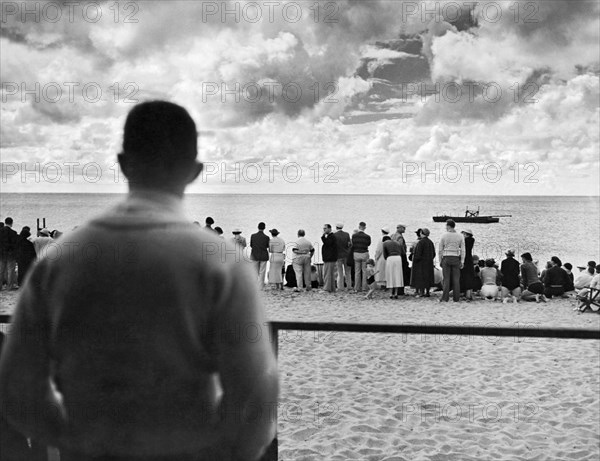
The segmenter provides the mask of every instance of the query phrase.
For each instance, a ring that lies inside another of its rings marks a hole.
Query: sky
[[[384,1],[380,0],[237,2],[211,1],[112,1],[104,2],[1,2],[0,72],[1,88],[0,144],[1,192],[124,192],[128,186],[115,161],[121,149],[123,124],[128,111],[138,102],[162,98],[185,106],[199,128],[199,157],[205,164],[205,172],[187,190],[196,193],[452,194],[515,195],[600,195],[600,120],[600,9],[598,1]]]

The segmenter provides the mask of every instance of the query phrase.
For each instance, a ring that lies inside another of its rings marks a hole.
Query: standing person
[[[371,237],[365,233],[366,227],[366,222],[360,222],[358,231],[351,237],[354,259],[355,282],[354,291],[357,292],[366,291],[368,287],[366,279],[367,279],[366,272],[366,262],[369,258],[369,253],[368,249],[371,243]]]
[[[28,239],[31,235],[29,226],[24,226],[21,231],[18,237],[16,255],[16,259],[18,267],[18,285],[21,286],[29,269],[36,258],[35,248],[32,242]]]
[[[325,224],[323,228],[324,232],[321,238],[323,243],[322,250],[322,258],[324,265],[323,269],[324,283],[324,290],[330,292],[336,292],[335,281],[335,271],[338,258],[337,247],[337,241],[333,232],[331,224]]]
[[[269,231],[272,237],[269,242],[270,264],[268,275],[268,283],[274,285],[276,289],[283,290],[283,267],[285,259],[284,255],[285,247],[285,241],[279,236],[280,232],[276,229],[272,229]]]
[[[546,302],[546,298],[544,295],[544,286],[538,275],[538,268],[533,262],[531,254],[527,252],[521,255],[522,262],[520,270],[521,270],[521,278],[524,288],[524,290],[521,295],[521,299],[527,301],[532,301],[534,300],[539,303],[541,301]]]
[[[500,271],[502,275],[502,280],[503,302],[508,302],[508,296],[511,296],[513,303],[517,302],[521,295],[521,289],[519,276],[520,272],[520,265],[518,261],[514,259],[515,254],[514,251],[509,249],[505,254],[507,258],[502,261],[500,268]]]
[[[448,302],[450,289],[452,287],[454,303],[460,301],[460,269],[464,268],[465,246],[464,237],[456,232],[455,227],[455,222],[450,219],[446,221],[446,232],[442,237],[439,244],[439,256],[443,274],[443,293],[440,302]]]
[[[411,271],[409,266],[407,252],[407,245],[405,240],[403,236],[406,230],[406,225],[402,224],[397,224],[396,231],[393,235],[391,239],[396,241],[400,244],[401,250],[401,255],[403,270],[404,284],[398,294],[404,295],[404,286],[410,286],[410,275]]]
[[[472,231],[470,229],[466,229],[460,233],[463,235],[465,244],[465,255],[463,267],[460,271],[460,291],[465,293],[466,300],[473,300],[473,290],[476,286],[472,251],[475,243]]]
[[[386,281],[385,266],[386,260],[383,255],[383,240],[385,236],[389,236],[390,231],[389,227],[385,226],[381,230],[382,236],[377,245],[375,255],[375,268],[377,272],[375,276],[375,280],[382,288],[386,288]]]
[[[39,230],[37,237],[30,236],[29,240],[33,243],[36,254],[38,260],[45,256],[46,249],[53,241],[51,234],[49,230],[45,228]]]
[[[278,385],[275,354],[266,334],[249,341],[236,335],[232,325],[263,325],[266,319],[251,267],[247,262],[236,263],[215,234],[200,231],[184,216],[182,200],[186,186],[200,174],[203,164],[196,162],[198,129],[186,110],[168,102],[154,101],[137,105],[128,113],[119,164],[129,183],[129,194],[121,203],[70,233],[68,241],[58,241],[66,258],[43,258],[31,270],[16,307],[13,326],[0,360],[0,408],[15,408],[7,415],[13,425],[25,435],[60,448],[61,461],[156,459],[163,461],[189,461],[201,459],[258,459],[272,440],[277,427],[269,414],[252,411],[277,401]],[[128,246],[127,258],[114,258],[115,241]],[[92,262],[86,250],[91,244],[99,249]]]
[[[334,234],[337,244],[337,260],[336,264],[337,278],[337,286],[338,290],[343,290],[345,286],[347,290],[351,289],[352,285],[351,266],[347,264],[347,260],[351,245],[351,239],[349,234],[343,230],[344,224],[339,222],[336,226],[336,231]]]
[[[430,232],[428,228],[422,228],[420,231],[419,239],[414,249],[413,256],[413,265],[411,273],[411,285],[417,290],[417,297],[421,296],[430,297],[430,288],[435,285],[434,276],[435,246],[429,238]]]
[[[350,243],[350,247],[348,253],[348,255],[346,260],[346,264],[349,268],[350,266],[351,280],[351,285],[349,285],[348,289],[350,289],[350,287],[354,287],[355,283],[355,271],[354,254],[354,250],[352,246],[352,243]],[[355,235],[358,231],[358,229],[354,229],[352,235]]]
[[[251,260],[252,260],[258,275],[258,280],[259,288],[263,289],[265,285],[265,281],[267,261],[269,260],[269,254],[268,252],[270,239],[264,232],[266,226],[264,222],[260,222],[258,225],[258,232],[251,235],[250,243],[251,251]]]
[[[214,223],[214,221],[212,217],[207,217],[206,216],[204,229],[208,231],[214,231],[213,227],[212,226]]]
[[[2,289],[3,281],[6,279],[7,289],[12,290],[17,289],[16,262],[16,258],[18,235],[12,228],[13,224],[13,220],[11,217],[7,217],[4,222],[4,226],[0,230],[0,289]]]
[[[246,238],[242,236],[242,232],[240,228],[234,228],[232,231],[232,235],[231,241],[236,244],[237,248],[245,249],[247,245],[247,243]]]
[[[293,291],[299,291],[304,287],[306,287],[306,291],[311,291],[311,259],[314,252],[314,248],[310,241],[305,238],[305,232],[302,228],[297,231],[298,239],[295,243],[292,249],[294,255],[292,263],[296,278],[297,287]]]
[[[386,261],[385,268],[386,272],[385,276],[388,288],[391,288],[391,299],[398,299],[399,289],[404,287],[404,282],[400,243],[391,239],[392,238],[387,235],[383,237],[383,256]]]

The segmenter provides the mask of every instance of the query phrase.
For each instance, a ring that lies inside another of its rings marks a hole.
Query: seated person
[[[512,301],[516,303],[521,294],[521,289],[519,277],[519,263],[514,258],[515,254],[513,250],[508,250],[506,253],[507,258],[501,262],[502,284],[502,297],[504,303],[508,301],[510,296],[512,297]]]
[[[573,268],[572,264],[567,262],[567,263],[563,264],[563,268],[567,273],[570,283],[566,286],[565,287],[565,292],[575,291],[574,284],[574,276],[572,272],[572,268]]]
[[[521,255],[522,262],[521,267],[521,279],[523,284],[524,290],[521,294],[521,299],[525,301],[534,301],[538,302],[542,301],[546,303],[546,299],[544,295],[544,286],[539,277],[538,276],[538,268],[533,262],[531,254],[527,252]]]
[[[315,265],[311,265],[311,281],[310,279],[311,284],[311,288],[315,289],[319,287],[318,274],[318,273],[317,269]]]
[[[297,285],[296,275],[292,264],[289,264],[285,272],[286,287],[295,288],[299,285]]]
[[[499,287],[497,283],[498,278],[499,274],[495,266],[495,262],[493,258],[490,258],[485,261],[485,267],[480,271],[480,275],[482,283],[481,292],[481,296],[487,299],[496,299],[498,295],[499,291]]]
[[[565,287],[569,285],[570,281],[565,270],[562,269],[562,261],[556,256],[552,256],[551,261],[552,267],[546,270],[543,280],[544,286],[544,295],[549,298],[556,296],[562,296],[565,292]]]
[[[596,261],[589,261],[586,268],[580,267],[579,266],[580,272],[575,278],[574,283],[574,287],[576,290],[580,290],[584,288],[589,286],[594,276],[596,265]]]
[[[595,266],[595,274],[590,283],[588,287],[583,288],[577,293],[577,297],[580,298],[586,298],[591,288],[594,288],[600,290],[600,265],[596,265],[598,266]]]
[[[481,275],[481,271],[485,266],[485,260],[481,259],[477,256],[477,262],[475,262],[475,258],[474,257],[474,262],[475,268],[474,266],[475,282],[476,286],[473,290],[477,293],[480,292],[482,286]]]

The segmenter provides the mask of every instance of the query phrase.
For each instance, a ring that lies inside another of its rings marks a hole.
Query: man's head
[[[360,222],[359,225],[359,229],[360,231],[364,231],[366,228],[366,223],[364,222]]]
[[[205,222],[207,226],[212,226],[214,223],[214,221],[212,217],[206,217]]]
[[[214,229],[218,236],[219,235],[223,235],[223,231],[221,227],[218,226],[214,228]]]
[[[551,261],[554,266],[562,267],[562,263],[561,261],[557,256],[553,256],[552,258],[551,256]]]
[[[266,229],[266,226],[264,222],[260,222],[258,225],[258,230],[263,231]]]
[[[329,224],[325,224],[323,228],[325,234],[328,234],[332,232],[332,226]]]
[[[298,237],[304,237],[305,235],[305,231],[303,229],[299,229],[297,233]]]
[[[166,101],[149,101],[137,105],[129,112],[124,126],[123,151],[118,157],[119,163],[132,188],[154,189],[182,195],[186,186],[194,180],[202,170],[202,164],[196,161],[197,151],[197,133],[195,123],[184,108]]]
[[[13,219],[10,217],[6,217],[4,221],[4,224],[9,227],[12,227],[13,223]]]
[[[336,226],[336,230],[342,230],[344,226],[344,224],[342,223],[337,223]]]
[[[563,267],[565,269],[569,272],[571,272],[573,267],[571,263],[568,262],[564,264]]]
[[[403,234],[405,231],[406,230],[406,226],[403,224],[398,224],[396,228],[396,231],[401,234]]]
[[[525,262],[532,262],[532,255],[528,252],[526,252],[522,254],[521,257],[524,263]]]
[[[446,222],[446,229],[449,231],[454,230],[456,225],[455,221],[451,219],[448,219]]]
[[[591,260],[593,261],[588,261],[587,265],[587,269],[590,274],[594,274],[594,271],[597,266],[595,261]]]

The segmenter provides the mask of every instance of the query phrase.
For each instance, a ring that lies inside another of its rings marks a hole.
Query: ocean
[[[184,200],[185,209],[190,221],[199,221],[203,224],[206,216],[211,216],[224,231],[226,236],[231,236],[231,228],[240,227],[248,240],[260,221],[264,221],[268,229],[277,228],[286,242],[294,241],[298,229],[305,229],[307,237],[317,245],[320,241],[323,224],[343,222],[345,230],[351,233],[361,220],[367,222],[367,232],[375,241],[381,234],[380,229],[387,224],[393,231],[398,223],[407,225],[406,240],[409,244],[416,239],[414,231],[421,226],[431,229],[431,239],[437,244],[445,228],[444,223],[433,223],[432,216],[439,214],[463,215],[466,207],[473,209],[480,207],[482,215],[513,215],[493,224],[457,224],[457,230],[469,228],[473,231],[475,242],[474,253],[481,257],[502,259],[506,250],[510,248],[519,254],[528,250],[542,265],[554,254],[575,266],[585,265],[588,260],[600,261],[600,198],[587,196],[492,196],[386,195],[262,195],[188,194]],[[44,194],[8,193],[0,195],[0,217],[12,216],[17,231],[26,225],[35,230],[36,218],[46,218],[47,228],[66,232],[121,200],[122,194],[96,194],[54,193]],[[371,254],[375,252],[375,242],[371,248]]]

